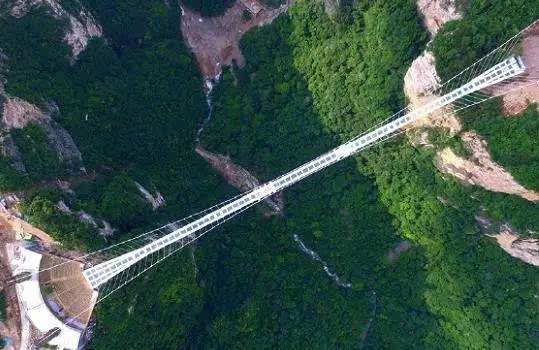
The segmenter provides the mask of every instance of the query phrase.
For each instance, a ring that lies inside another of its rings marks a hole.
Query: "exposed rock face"
[[[60,160],[64,162],[70,163],[81,164],[82,160],[82,156],[80,151],[69,133],[57,123],[52,120],[50,122],[41,124],[41,125],[47,136],[49,142],[55,151]]]
[[[25,166],[23,160],[22,156],[18,148],[14,142],[10,134],[7,134],[0,136],[0,150],[1,154],[11,161],[11,165],[18,171],[22,173],[26,173],[27,171]]]
[[[352,12],[353,6],[357,1],[355,0],[324,0],[324,8],[325,12],[330,19],[335,22],[341,22],[341,23],[346,21],[346,17]]]
[[[70,31],[67,32],[65,38],[66,42],[71,46],[73,57],[77,57],[86,47],[90,38],[95,37],[100,37],[103,35],[102,30],[90,13],[83,9],[79,13],[77,18],[73,16],[69,15],[70,27]]]
[[[23,128],[32,122],[39,124],[43,129],[47,137],[49,142],[56,152],[60,160],[67,162],[76,162],[80,163],[82,159],[81,153],[77,147],[70,134],[49,116],[53,113],[58,113],[57,106],[50,105],[50,111],[46,113],[34,105],[17,97],[13,98],[8,96],[3,96],[6,100],[2,113],[2,117],[1,122],[3,130],[6,132],[12,129],[18,129]],[[4,136],[3,149],[5,154],[10,156],[17,168],[25,167],[16,164],[20,162],[20,155],[15,145],[9,136]]]
[[[535,266],[539,266],[539,239],[527,238],[521,238],[519,234],[512,229],[510,225],[506,224],[498,225],[494,225],[490,219],[482,215],[477,215],[475,218],[482,230],[487,236],[495,238],[500,247],[510,255],[522,261]]]
[[[2,124],[7,130],[24,128],[29,122],[46,122],[50,120],[49,116],[45,115],[38,107],[22,99],[15,97],[6,97],[2,114]]]
[[[506,228],[501,230],[499,234],[493,236],[496,240],[502,249],[506,251],[510,255],[527,263],[535,266],[539,266],[539,239],[522,239],[516,234],[509,229]]]
[[[93,216],[86,212],[82,210],[75,213],[69,208],[65,202],[61,200],[56,205],[57,209],[64,213],[77,216],[80,221],[89,225],[96,229],[100,235],[105,236],[109,236],[113,235],[116,230],[110,224],[110,223],[104,220],[99,220],[100,222],[98,225],[98,221]]]
[[[425,26],[433,37],[437,32],[446,22],[453,20],[459,19],[463,16],[458,10],[456,4],[458,0],[418,0],[417,5],[419,10],[423,16],[423,21]]]
[[[271,22],[282,13],[286,11],[292,0],[289,1],[277,9],[271,9],[256,0],[236,1],[234,5],[226,10],[223,15],[218,17],[204,18],[199,14],[183,6],[182,13],[181,30],[186,43],[196,57],[201,71],[205,79],[213,78],[219,75],[223,66],[231,66],[234,61],[240,67],[244,66],[245,60],[239,47],[239,42],[244,33],[256,26],[262,26]],[[253,17],[247,21],[243,18],[243,11],[252,9]]]
[[[242,192],[248,191],[258,186],[260,183],[258,179],[241,166],[235,164],[231,161],[230,157],[210,152],[198,145],[194,150],[214,168],[220,172],[228,183]],[[272,210],[274,214],[282,213],[284,206],[283,198],[281,193],[279,193],[265,200],[266,204],[268,204]]]
[[[90,38],[103,36],[102,29],[97,23],[91,14],[83,8],[76,14],[69,13],[64,9],[58,0],[17,0],[12,3],[10,14],[15,17],[19,18],[25,15],[33,7],[45,4],[51,9],[51,13],[57,18],[66,20],[69,24],[69,28],[65,34],[64,40],[71,46],[74,59],[85,49]]]
[[[3,86],[0,85],[0,98],[3,102],[0,111],[2,134],[0,137],[0,150],[3,155],[11,161],[13,167],[21,173],[26,173],[26,168],[24,164],[22,156],[19,150],[8,131],[13,128],[22,128],[30,122],[35,122],[43,120],[47,118],[37,107],[21,99],[8,97],[4,93]]]
[[[341,0],[324,0],[324,5],[326,14],[332,19],[333,19],[338,15],[339,9],[341,5]]]
[[[530,104],[539,102],[539,22],[524,33],[523,33],[521,57],[526,67],[526,75],[522,77],[527,81],[517,81],[507,84],[498,86],[491,92],[494,94],[505,94],[503,97],[503,111],[504,115],[509,116],[516,115],[522,113]],[[535,81],[535,85],[529,83]]]
[[[530,201],[539,201],[539,193],[527,189],[515,181],[515,179],[502,167],[494,162],[491,158],[486,147],[486,141],[482,140],[478,135],[472,132],[466,132],[462,134],[462,139],[467,149],[471,152],[472,156],[470,160],[459,157],[448,147],[437,153],[437,166],[440,171],[447,173],[456,177],[462,181],[474,185],[478,185],[486,189],[491,191],[517,195]]]
[[[412,99],[418,96],[430,95],[433,90],[437,89],[440,85],[440,79],[436,71],[435,64],[435,59],[432,53],[426,50],[422,55],[415,59],[406,74],[404,80],[404,93]]]
[[[409,100],[412,109],[417,108],[427,103],[431,100],[437,97],[431,94],[440,86],[440,79],[436,71],[435,64],[435,59],[431,52],[425,51],[423,54],[413,61],[404,78],[404,90],[405,94]],[[413,127],[444,127],[453,135],[457,133],[461,130],[461,125],[458,119],[451,111],[451,107],[446,107],[418,120]]]
[[[238,0],[241,1],[243,4],[251,13],[256,15],[257,14],[264,9],[260,2],[256,0]]]
[[[415,59],[406,74],[404,80],[404,90],[405,94],[409,100],[412,108],[416,108],[425,104],[434,98],[433,93],[440,85],[440,79],[436,71],[435,64],[435,58],[430,51],[425,51],[422,55]],[[418,0],[417,5],[419,10],[423,16],[424,25],[429,31],[433,38],[440,28],[449,21],[461,18],[462,14],[457,11],[456,0]],[[420,126],[425,127],[443,127],[449,130],[450,134],[457,134],[461,129],[461,125],[459,121],[451,111],[451,107],[446,107],[419,120],[415,123],[414,127]]]
[[[152,206],[153,210],[155,210],[165,204],[165,200],[161,193],[157,191],[154,196],[145,188],[139,183],[135,181],[134,183],[139,191],[143,196]]]

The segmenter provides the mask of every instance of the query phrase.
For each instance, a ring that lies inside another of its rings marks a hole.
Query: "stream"
[[[200,138],[204,130],[211,120],[213,115],[212,93],[214,88],[220,80],[221,74],[220,72],[219,74],[212,78],[206,78],[204,82],[206,89],[206,100],[208,107],[208,112],[206,116],[203,120],[196,134],[195,140],[195,144],[200,144]]]
[[[298,244],[300,250],[309,256],[315,261],[319,262],[328,276],[333,279],[336,284],[340,287],[345,288],[351,288],[353,284],[343,282],[338,275],[330,270],[326,262],[314,251],[308,248],[297,234],[294,234],[293,237],[294,241]],[[363,349],[364,348],[372,328],[374,320],[376,319],[379,305],[378,304],[378,298],[377,294],[375,290],[371,288],[371,299],[372,307],[371,316],[367,322],[361,336],[360,340],[359,349]]]
[[[335,273],[331,271],[326,262],[314,251],[308,248],[297,234],[294,234],[293,237],[294,241],[299,245],[300,250],[309,256],[315,261],[319,262],[322,266],[327,275],[340,287],[345,288],[351,288],[353,284],[343,282],[339,276]]]
[[[372,309],[371,316],[368,321],[364,331],[363,332],[361,336],[361,340],[360,344],[359,349],[363,349],[365,346],[368,337],[372,327],[373,323],[376,318],[378,309],[378,298],[377,294],[375,290],[371,290],[372,298],[372,304],[373,308]]]

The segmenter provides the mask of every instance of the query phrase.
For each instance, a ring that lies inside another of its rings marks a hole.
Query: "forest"
[[[539,230],[538,206],[516,197],[464,185],[439,173],[434,165],[435,148],[415,148],[402,136],[334,166],[286,191],[284,216],[265,216],[259,208],[245,213],[169,259],[102,302],[96,309],[97,321],[90,349],[261,349],[290,348],[339,349],[359,348],[476,349],[534,348],[537,338],[536,272],[533,267],[510,257],[479,229],[474,217],[481,212],[496,222],[507,222],[522,232]],[[50,15],[44,7],[37,7],[22,18],[0,17],[0,46],[7,59],[6,92],[43,106],[54,100],[60,112],[54,119],[69,131],[82,154],[85,172],[58,161],[46,143],[42,130],[33,124],[14,132],[13,139],[20,149],[29,173],[19,175],[6,159],[0,158],[0,190],[25,190],[28,195],[21,209],[28,219],[71,248],[92,250],[190,214],[237,194],[193,150],[197,127],[208,111],[196,63],[181,39],[178,1],[107,0],[80,0],[102,25],[105,38],[95,38],[73,63],[69,48],[62,39],[66,24]],[[344,1],[338,16],[328,15],[322,1],[297,0],[287,13],[269,25],[249,31],[240,42],[247,66],[227,68],[212,95],[215,115],[200,139],[204,148],[229,156],[264,182],[306,161],[371,127],[405,105],[402,80],[412,60],[428,45],[428,36],[414,2],[406,0]],[[539,7],[523,0],[499,2],[469,1],[465,18],[448,24],[431,43],[442,77],[448,77],[532,21]],[[539,150],[536,135],[538,112],[532,107],[516,118],[502,119],[498,100],[460,114],[465,130],[474,130],[487,139],[492,156],[525,185],[538,190],[536,171],[539,161]],[[120,232],[104,241],[93,228],[58,210],[56,203],[62,199],[74,210],[84,210],[110,222]],[[133,180],[162,192],[167,204],[154,212],[138,193]],[[185,5],[208,16],[218,15],[234,2],[183,0]],[[340,286],[297,245],[296,236],[318,253],[349,287]],[[77,177],[72,193],[40,186],[46,180]],[[404,239],[412,243],[412,248],[393,262],[386,254]],[[441,140],[457,148],[455,140]],[[509,143],[505,135],[516,135]]]
[[[524,229],[536,229],[539,222],[529,219],[538,216],[537,207],[522,200],[462,186],[450,179],[442,179],[433,167],[433,151],[412,148],[402,139],[367,153],[356,161],[359,172],[375,181],[381,201],[393,216],[394,234],[388,227],[388,238],[380,228],[375,231],[377,239],[361,250],[379,254],[380,242],[388,242],[397,234],[413,241],[418,247],[417,256],[402,263],[397,274],[411,278],[405,288],[388,271],[377,269],[375,289],[378,293],[380,309],[368,346],[375,348],[400,348],[405,347],[438,348],[442,339],[447,348],[495,348],[517,344],[526,348],[532,348],[534,311],[529,293],[533,288],[533,268],[512,261],[481,235],[473,215],[485,204],[489,216],[499,220],[506,220]],[[232,77],[225,76],[216,94],[216,117],[204,139],[209,149],[217,149],[269,178],[300,161],[290,160],[290,166],[284,165],[290,157],[298,157],[298,150],[307,152],[316,144],[306,121],[310,115],[302,104],[308,101],[323,129],[330,131],[328,142],[333,144],[356,134],[395,111],[403,103],[402,80],[407,65],[419,52],[426,39],[413,8],[404,2],[390,3],[379,2],[371,6],[356,7],[353,21],[345,26],[336,26],[324,16],[321,6],[301,4],[291,9],[291,19],[282,19],[270,27],[251,33],[244,39],[242,49],[247,55],[247,67],[234,75],[245,86],[234,90]],[[333,251],[342,238],[342,231],[334,224],[329,226],[329,233],[315,225],[310,232],[300,234],[325,257],[337,255],[339,271],[344,272],[352,266],[351,257]],[[518,291],[511,287],[502,298],[498,286],[506,284],[513,286],[517,279]],[[291,190],[287,198],[294,203],[300,203],[292,196],[306,184]],[[352,204],[339,200],[330,213]],[[323,136],[315,133],[321,149],[326,148]],[[423,294],[425,298],[400,298],[414,293]],[[512,300],[512,312],[499,299]],[[235,145],[224,141],[241,137],[242,141]],[[302,99],[302,86],[311,92]],[[274,172],[270,167],[273,163],[283,167]],[[524,132],[527,123],[515,121]],[[327,184],[339,183],[339,177],[333,177]],[[522,310],[518,318],[513,318],[515,310]],[[285,51],[294,52],[294,57],[287,57]],[[362,254],[361,264],[370,259]],[[305,159],[313,155],[308,153],[298,158]],[[520,22],[508,28],[521,28]],[[449,205],[445,205],[437,198],[444,198]],[[478,198],[471,202],[464,198]],[[280,38],[289,38],[285,44]],[[306,144],[297,145],[302,139]]]

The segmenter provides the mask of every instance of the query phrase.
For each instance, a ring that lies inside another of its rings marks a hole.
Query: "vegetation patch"
[[[32,180],[43,180],[52,178],[63,174],[65,169],[57,154],[52,148],[49,143],[46,134],[39,124],[35,123],[30,123],[22,129],[14,129],[11,133],[15,143],[20,151],[26,168]]]

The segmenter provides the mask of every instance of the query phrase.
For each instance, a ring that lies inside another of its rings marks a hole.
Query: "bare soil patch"
[[[244,12],[250,10],[242,1],[238,1],[221,16],[206,18],[184,6],[182,8],[181,30],[186,43],[194,54],[204,78],[209,79],[216,77],[221,71],[223,66],[232,66],[234,62],[239,67],[245,66],[245,59],[239,47],[240,38],[250,29],[257,26],[262,26],[272,21],[287,10],[292,1],[288,1],[280,7],[275,9],[268,8],[258,1],[251,0],[248,7],[256,7],[258,11],[255,15],[251,12],[251,19],[244,18]]]
[[[503,113],[507,116],[511,116],[519,114],[525,110],[530,104],[539,102],[539,22],[534,27],[530,28],[525,34],[522,40],[522,50],[521,57],[526,67],[526,72],[524,77],[527,81],[519,81],[509,84],[501,86],[494,91],[495,94],[500,94],[509,91],[503,98]],[[535,81],[535,84],[530,84],[531,81]]]
[[[459,19],[463,16],[458,9],[456,0],[417,0],[417,6],[423,17],[423,23],[433,37],[437,32],[446,22],[453,20]]]
[[[10,225],[6,223],[3,216],[0,216],[0,293],[4,294],[6,301],[6,318],[4,322],[0,322],[0,337],[8,337],[12,340],[11,349],[19,349],[21,341],[20,312],[15,289],[13,286],[6,287],[3,282],[6,281],[11,277],[11,272],[9,268],[5,248],[6,244],[14,241],[15,237],[14,233]]]

